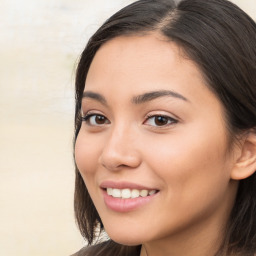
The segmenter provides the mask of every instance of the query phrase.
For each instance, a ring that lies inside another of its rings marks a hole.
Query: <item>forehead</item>
[[[132,95],[140,94],[148,91],[163,90],[173,90],[184,94],[184,97],[188,98],[190,93],[197,89],[201,92],[208,91],[207,87],[200,70],[195,63],[187,58],[180,47],[173,42],[168,41],[158,34],[150,34],[141,36],[121,36],[113,39],[103,44],[96,54],[91,64],[85,83],[85,90],[93,90],[102,93],[110,93],[115,91],[120,96],[121,94]]]
[[[144,35],[133,35],[123,36],[117,37],[103,44],[97,52],[91,64],[91,67],[100,61],[102,65],[111,64],[115,64],[120,69],[125,67],[128,68],[143,68],[147,67],[146,63],[151,66],[161,64],[161,65],[166,64],[168,65],[170,61],[178,61],[184,59],[182,53],[181,48],[174,43],[167,41],[163,36],[156,34],[150,34]]]
[[[129,79],[131,83],[136,81],[136,79],[147,82],[155,80],[156,76],[159,81],[171,76],[175,79],[175,78],[183,73],[191,74],[193,77],[205,82],[199,69],[195,63],[187,58],[181,48],[173,42],[167,41],[164,37],[157,34],[147,34],[149,35],[137,36],[121,36],[113,39],[103,44],[96,54],[91,64],[86,81],[86,86],[94,86],[99,79],[101,84],[103,76],[105,80],[104,84],[107,85],[110,78],[112,83],[115,81]],[[94,83],[92,84],[92,79]]]

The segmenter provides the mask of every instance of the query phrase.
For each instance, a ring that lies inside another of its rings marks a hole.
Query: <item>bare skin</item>
[[[239,179],[236,168],[237,162],[242,153],[241,149],[230,149],[222,105],[217,98],[208,88],[196,64],[184,57],[178,46],[165,40],[156,34],[122,37],[116,38],[103,45],[97,53],[88,72],[82,105],[82,114],[85,118],[77,139],[75,153],[76,162],[93,201],[102,220],[106,231],[113,240],[121,244],[132,245],[142,244],[141,256],[182,256],[209,256],[214,255],[222,240],[224,228],[234,203],[238,183],[231,175]],[[133,186],[141,186],[158,191],[147,203],[123,212],[114,210],[107,205],[104,198],[106,187],[102,188],[102,184],[123,184],[124,182]]]

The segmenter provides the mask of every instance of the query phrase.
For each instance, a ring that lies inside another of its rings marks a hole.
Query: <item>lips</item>
[[[158,195],[159,190],[141,185],[132,183],[122,182],[117,182],[107,181],[100,184],[100,186],[103,191],[104,201],[107,207],[112,210],[119,212],[126,212],[130,211],[135,210],[140,207],[153,200],[157,193]]]

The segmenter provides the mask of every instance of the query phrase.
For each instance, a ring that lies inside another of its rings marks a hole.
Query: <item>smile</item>
[[[113,197],[116,198],[128,199],[132,198],[145,197],[153,195],[157,193],[157,190],[148,190],[144,189],[140,190],[136,189],[131,189],[127,188],[123,189],[111,188],[107,188],[106,190],[108,195]]]
[[[127,212],[133,211],[144,206],[144,205],[154,201],[154,198],[159,194],[159,190],[154,189],[136,188],[126,188],[128,187],[120,188],[112,187],[106,186],[108,187],[102,188],[105,205],[111,210],[113,211],[122,213]]]

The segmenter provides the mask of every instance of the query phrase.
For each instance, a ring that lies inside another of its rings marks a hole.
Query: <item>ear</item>
[[[242,143],[242,145],[239,151],[239,155],[234,166],[234,167],[231,172],[231,179],[238,180],[246,179],[252,175],[253,175],[256,170],[256,136],[255,132],[250,132],[245,138]]]

